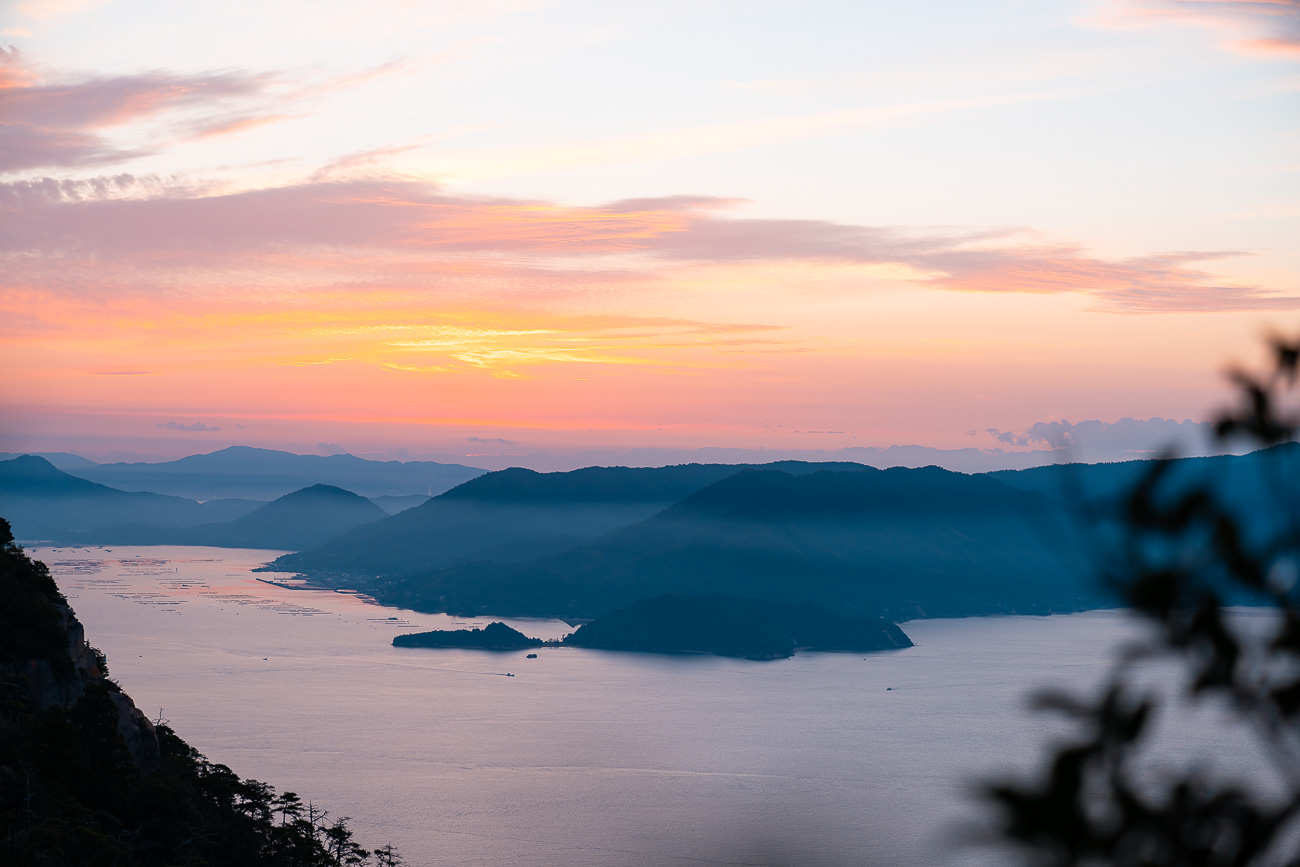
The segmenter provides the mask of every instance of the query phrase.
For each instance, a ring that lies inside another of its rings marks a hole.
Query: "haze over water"
[[[721,658],[542,649],[533,661],[518,653],[392,648],[392,635],[475,621],[382,608],[345,594],[283,589],[257,580],[249,571],[277,552],[175,547],[31,550],[49,564],[95,644],[107,653],[112,674],[151,718],[161,712],[181,736],[210,758],[349,817],[363,845],[398,845],[410,864],[858,864],[956,864],[976,856],[953,846],[957,826],[982,814],[967,795],[973,779],[1030,764],[1052,720],[1022,712],[1031,686],[1053,682],[1077,687],[1100,677],[1114,641],[1131,632],[1120,613],[918,621],[903,625],[917,647],[872,655],[803,653],[787,661],[759,663]],[[508,621],[529,634],[553,638],[570,630],[560,621]]]

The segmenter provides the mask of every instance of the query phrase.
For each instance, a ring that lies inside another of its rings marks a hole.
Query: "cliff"
[[[309,808],[292,791],[279,795],[267,784],[241,779],[226,766],[208,761],[164,724],[153,725],[109,676],[105,656],[87,643],[85,632],[43,563],[31,560],[13,540],[10,524],[0,517],[0,864],[15,867],[46,867],[65,864],[94,865],[249,867],[295,864],[307,867],[359,863],[366,853],[353,840],[345,820],[326,824],[321,810]]]
[[[69,714],[89,696],[112,707],[113,727],[137,767],[146,774],[158,769],[159,745],[155,727],[116,683],[108,678],[105,657],[88,643],[83,627],[41,563],[29,560],[13,543],[10,527],[0,519],[0,597],[6,601],[0,609],[0,634],[5,635],[0,647],[0,672],[25,695],[29,711],[37,715],[52,709]]]

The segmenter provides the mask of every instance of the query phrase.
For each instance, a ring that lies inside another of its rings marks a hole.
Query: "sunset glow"
[[[238,443],[303,451],[449,456],[632,447],[819,449],[917,444],[946,448],[1016,448],[989,431],[1024,432],[1037,422],[1204,417],[1223,401],[1225,367],[1254,358],[1261,334],[1300,329],[1300,67],[1300,7],[1292,1],[1131,0],[958,8],[914,18],[893,4],[667,4],[521,3],[235,4],[201,12],[174,4],[28,2],[0,12],[0,364],[5,368],[0,451],[76,451],[91,457],[171,457]]]

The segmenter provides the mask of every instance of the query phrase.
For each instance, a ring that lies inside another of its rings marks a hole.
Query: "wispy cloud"
[[[1113,27],[1140,27],[1177,23],[1207,28],[1220,35],[1223,48],[1237,53],[1268,58],[1300,59],[1300,3],[1295,0],[1111,0],[1100,5],[1090,23]]]
[[[942,233],[811,220],[756,219],[729,216],[734,200],[692,196],[629,200],[594,206],[455,195],[431,185],[401,180],[323,181],[219,195],[123,176],[81,182],[27,181],[0,185],[0,211],[11,217],[11,230],[0,237],[0,261],[9,264],[8,286],[53,279],[44,256],[60,258],[59,280],[77,281],[80,260],[103,286],[118,268],[136,286],[143,275],[207,267],[225,273],[234,254],[245,268],[257,267],[264,288],[280,273],[288,284],[322,280],[360,295],[425,286],[553,286],[564,292],[581,291],[584,285],[624,285],[632,291],[643,281],[670,279],[673,268],[698,264],[820,263],[891,267],[914,285],[966,292],[1077,293],[1093,297],[1106,309],[1131,312],[1297,309],[1300,296],[1221,278],[1205,267],[1243,255],[1240,251],[1174,252],[1116,259],[1092,255],[1076,244],[1045,244],[1017,230]],[[159,281],[176,288],[175,275]]]
[[[202,422],[194,422],[189,424],[178,422],[173,420],[165,423],[156,424],[158,428],[184,432],[213,432],[220,431],[222,428],[214,426],[210,426]]]
[[[112,142],[104,131],[170,113],[216,106],[238,98],[249,98],[263,93],[270,80],[268,76],[237,72],[186,75],[157,71],[124,76],[98,77],[65,82],[45,82],[17,49],[0,47],[0,108],[6,120],[0,127],[0,173],[50,167],[85,167],[116,163],[157,151],[159,144],[132,147]]]
[[[18,49],[0,47],[0,157],[0,174],[51,168],[91,168],[120,163],[155,153],[178,142],[235,134],[297,116],[285,109],[319,95],[356,86],[403,68],[403,63],[395,61],[366,71],[311,81],[296,81],[284,74],[233,70],[188,73],[154,70],[127,75],[53,79],[38,71]],[[120,134],[123,130],[135,133],[125,142]]]
[[[1154,417],[1142,419],[1125,417],[1113,422],[1091,419],[1073,423],[1063,419],[1036,423],[1022,431],[1006,431],[990,428],[984,431],[1000,444],[1015,447],[1043,447],[1068,450],[1097,450],[1143,456],[1173,448],[1196,453],[1212,440],[1212,423]]]

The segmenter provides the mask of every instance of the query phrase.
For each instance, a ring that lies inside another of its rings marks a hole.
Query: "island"
[[[473,648],[499,651],[523,649],[542,646],[543,640],[528,637],[501,622],[492,622],[482,629],[462,630],[439,630],[399,635],[393,639],[392,646],[399,647],[462,648]]]
[[[865,652],[910,647],[912,642],[896,624],[879,618],[841,616],[808,602],[797,604],[720,595],[668,594],[640,601],[595,619],[564,639],[563,645],[600,649],[671,653],[698,652],[757,660],[789,658],[796,650]]]

